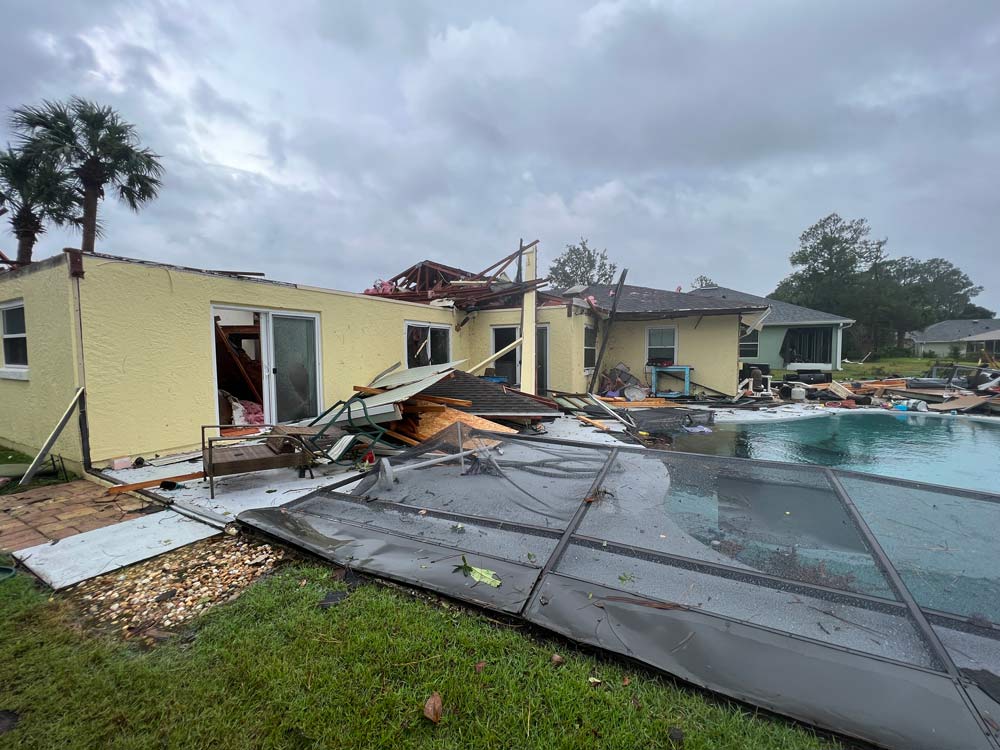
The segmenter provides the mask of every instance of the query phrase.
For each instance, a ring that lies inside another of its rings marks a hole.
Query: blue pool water
[[[850,412],[812,418],[781,421],[714,425],[712,434],[685,434],[674,438],[674,449],[696,453],[814,464],[924,482],[1000,493],[1000,424],[947,416],[875,412]]]

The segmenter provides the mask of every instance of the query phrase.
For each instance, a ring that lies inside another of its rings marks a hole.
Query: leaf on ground
[[[438,724],[441,720],[443,708],[442,699],[439,693],[435,691],[426,699],[423,709],[423,715],[433,723]]]
[[[552,665],[557,667],[563,665],[565,662],[565,658],[558,653],[554,653],[550,660]]]
[[[625,676],[622,681],[622,685],[626,687],[630,685],[631,681],[629,676]]]
[[[599,686],[604,682],[600,679],[592,676],[588,678],[588,682],[591,687],[597,687]]]
[[[479,661],[474,666],[475,671],[477,674],[482,673],[485,667],[485,661]]]
[[[495,571],[470,565],[463,554],[461,565],[456,565],[453,572],[461,572],[465,577],[470,577],[478,583],[484,583],[492,587],[497,588],[501,585],[502,581],[497,575]]]

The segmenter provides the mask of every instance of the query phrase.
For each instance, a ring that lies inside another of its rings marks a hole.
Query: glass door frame
[[[539,329],[545,329],[545,386],[547,391],[549,384],[549,364],[550,336],[551,330],[548,323],[536,323],[536,369],[540,360],[537,350],[537,333]],[[515,324],[491,324],[491,349],[490,354],[494,354],[498,351],[496,343],[496,329],[515,329],[514,340],[522,336],[520,323]],[[521,367],[521,344],[515,348],[516,358],[516,368],[517,378],[520,379]],[[538,384],[538,375],[536,371],[536,389]]]
[[[274,373],[274,347],[272,323],[273,316],[313,319],[316,353],[317,415],[323,411],[323,361],[320,314],[294,310],[272,309],[235,304],[213,303],[210,306],[210,325],[213,380],[213,401],[215,413],[215,424],[219,424],[220,417],[218,403],[218,375],[216,360],[215,318],[219,311],[228,310],[255,313],[259,315],[262,374],[262,391],[264,420],[266,424],[276,424],[276,391]]]

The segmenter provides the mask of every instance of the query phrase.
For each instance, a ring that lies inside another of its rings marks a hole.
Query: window
[[[450,361],[450,327],[425,324],[408,324],[406,326],[406,355],[408,368],[430,365],[444,364]]]
[[[756,329],[750,329],[739,339],[739,357],[744,358],[757,358],[759,355],[759,331]]]
[[[27,342],[24,307],[23,302],[0,304],[0,334],[2,334],[3,352],[3,365],[7,367],[27,367],[28,361]]]
[[[664,364],[673,365],[676,357],[676,327],[663,327],[647,329],[647,364]]]
[[[592,326],[585,326],[584,337],[584,368],[594,368],[596,363],[596,345],[597,339],[596,328]]]

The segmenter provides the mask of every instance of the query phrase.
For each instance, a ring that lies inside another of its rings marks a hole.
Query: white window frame
[[[29,375],[30,355],[28,359],[28,364],[7,363],[4,356],[2,342],[8,339],[23,338],[27,349],[27,317],[25,313],[25,332],[21,334],[7,334],[3,328],[3,312],[10,309],[25,308],[25,301],[21,298],[0,303],[0,379],[27,380]]]
[[[644,365],[648,367],[647,363],[651,360],[649,354],[650,348],[649,341],[650,331],[655,330],[662,330],[671,329],[674,333],[674,343],[673,347],[674,351],[673,360],[675,364],[680,361],[679,356],[679,333],[676,325],[652,325],[646,327],[644,337],[645,335],[644,344],[645,358]]]
[[[738,358],[743,359],[755,359],[759,358],[759,340],[760,330],[752,328],[738,338]],[[749,346],[751,343],[755,348],[754,354],[742,354],[742,346]],[[757,335],[757,340],[744,342],[744,339],[754,333],[755,331]]]
[[[448,353],[446,362],[453,362],[453,330],[451,324],[432,323],[427,321],[411,320],[404,320],[402,340],[403,346],[402,358],[401,362],[405,364],[406,369],[410,369],[409,365],[408,348],[408,330],[410,326],[432,329],[442,329],[448,331]]]
[[[584,328],[583,349],[583,357],[584,373],[592,373],[596,364],[597,352],[597,326],[593,325],[585,324]],[[586,353],[588,349],[592,349],[594,352],[594,359],[595,365],[588,366],[586,363]],[[586,345],[587,337],[586,330],[594,330],[594,346],[590,347]]]

